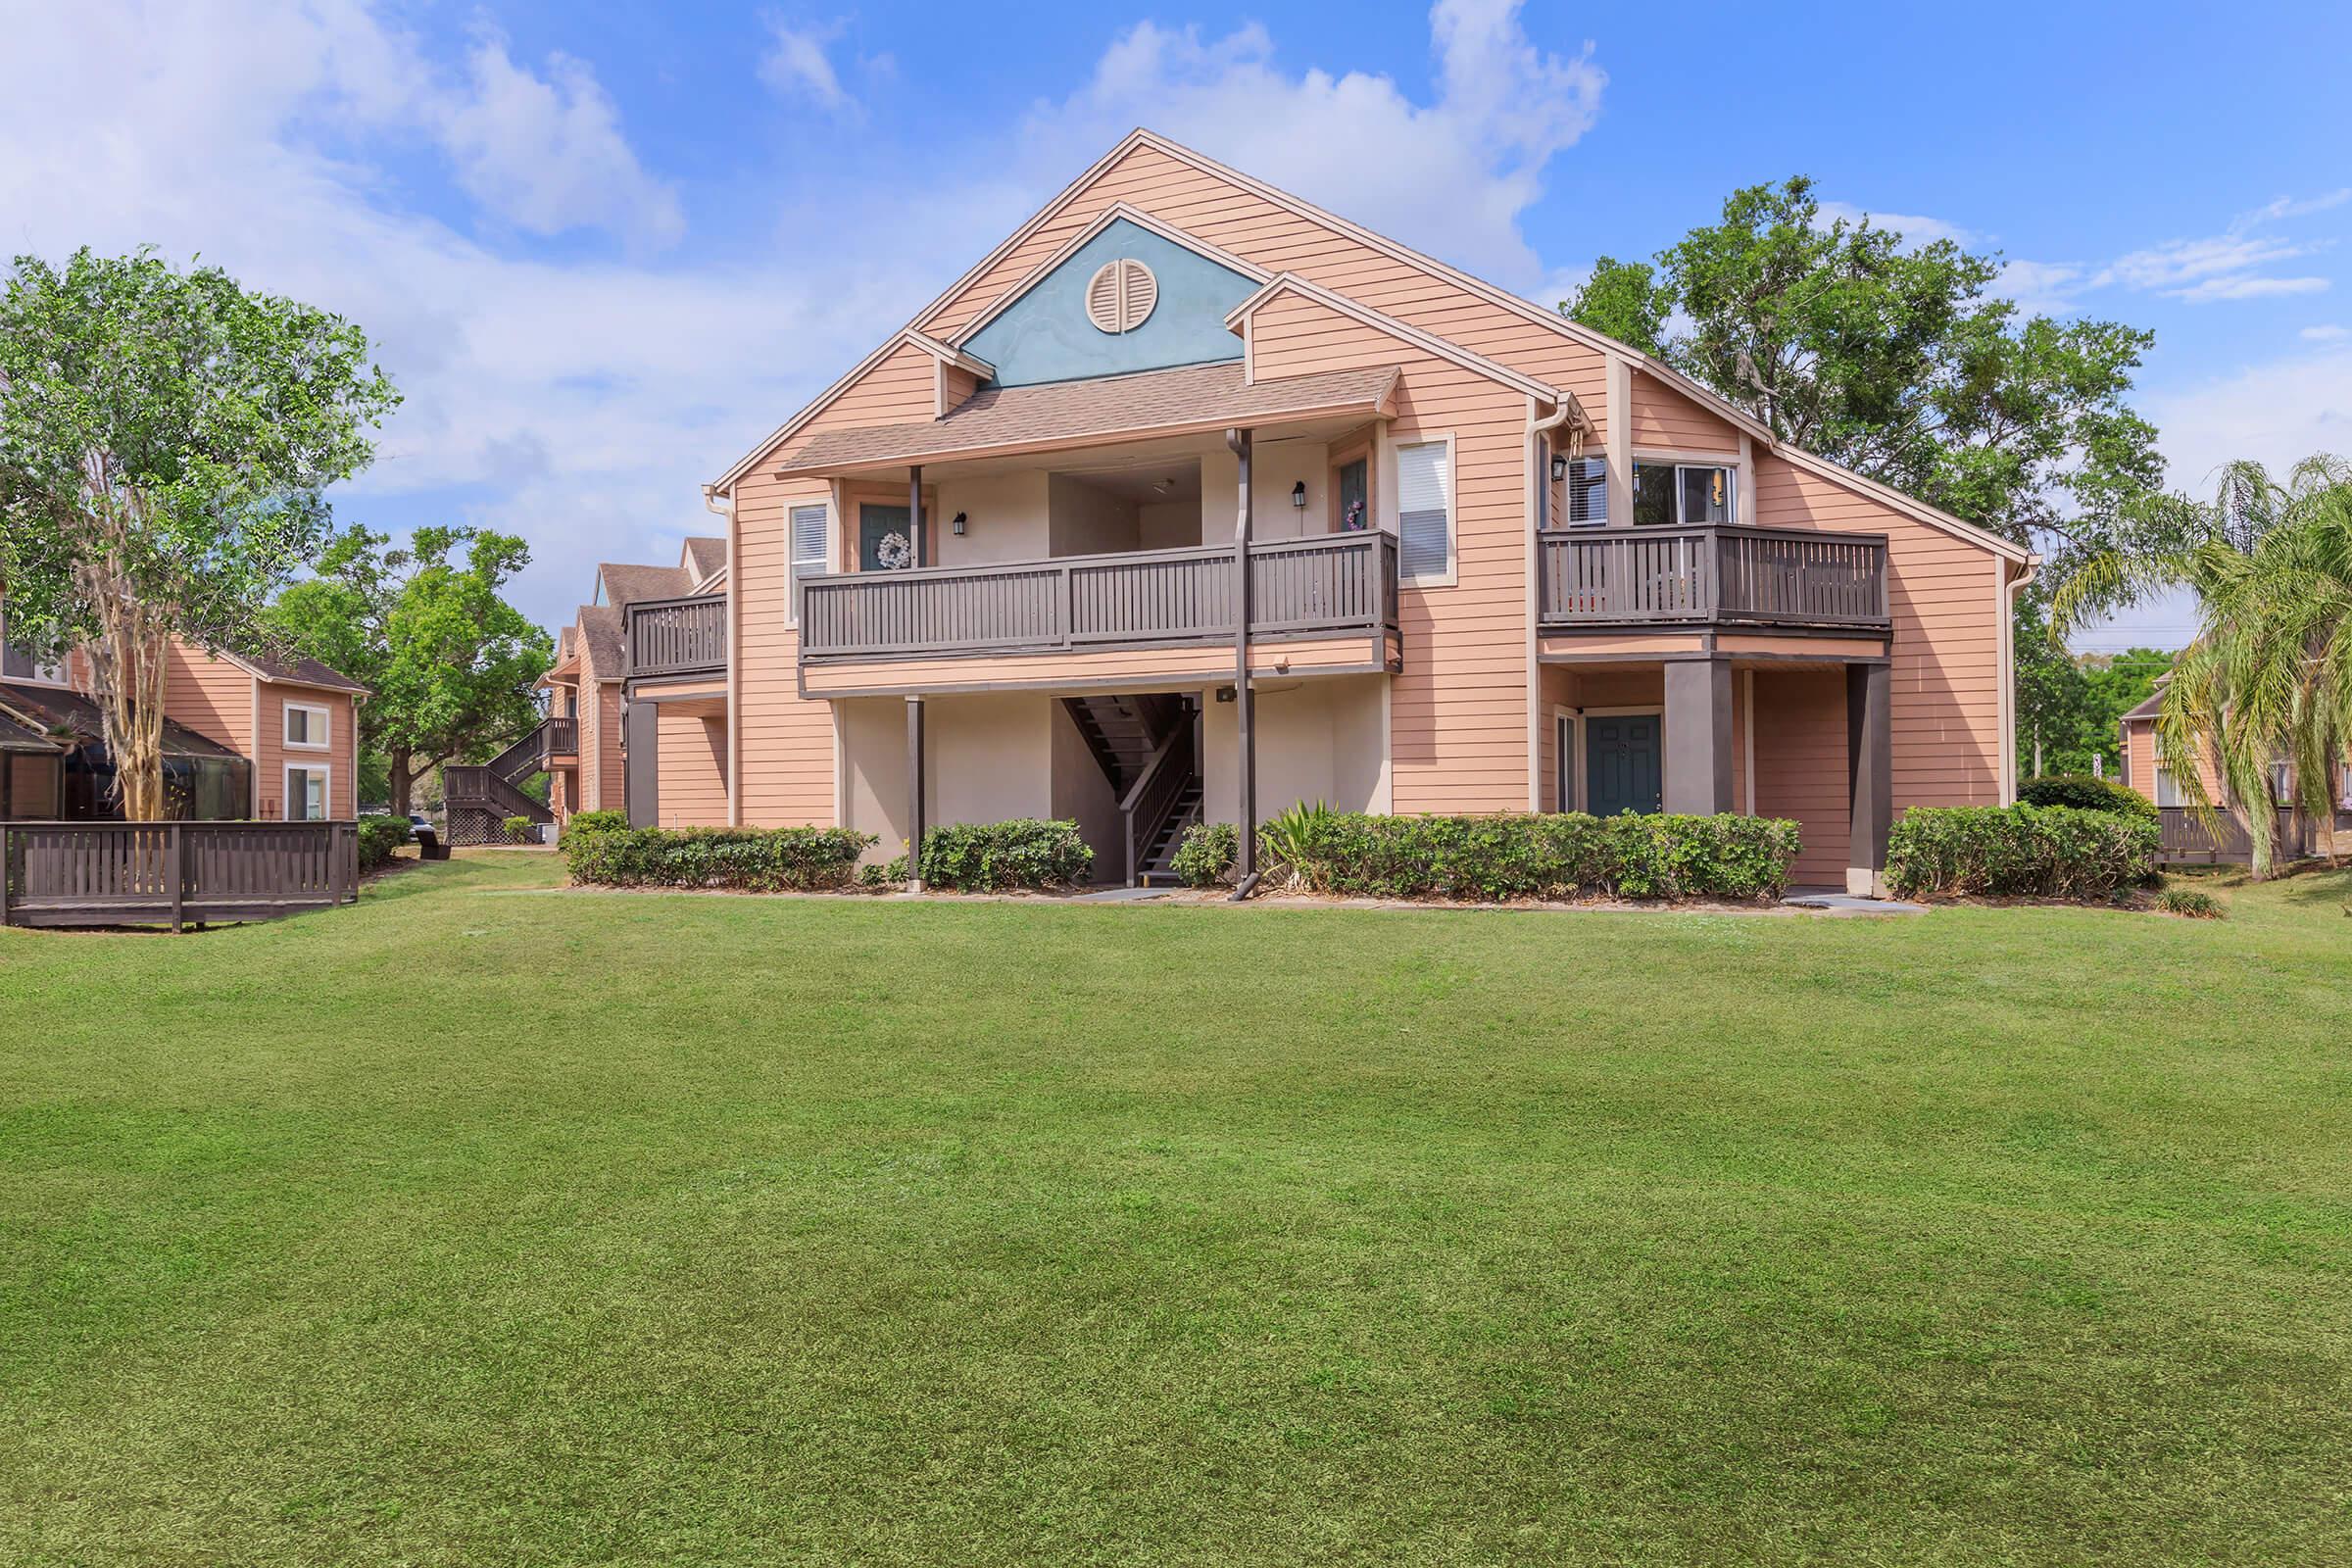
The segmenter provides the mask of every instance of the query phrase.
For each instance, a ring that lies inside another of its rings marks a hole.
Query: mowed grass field
[[[1951,909],[1913,919],[818,901],[564,893],[549,857],[490,852],[395,875],[353,909],[185,938],[0,932],[0,1561],[11,1564],[1088,1563],[2330,1563],[2352,1555],[2352,875],[2223,888],[2233,917],[2201,923],[2101,910]]]

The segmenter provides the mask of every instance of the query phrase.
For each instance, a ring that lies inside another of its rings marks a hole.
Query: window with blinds
[[[1396,450],[1398,497],[1399,577],[1405,581],[1442,580],[1451,572],[1450,448],[1445,440],[1399,445]]]
[[[789,514],[789,531],[791,614],[797,619],[800,608],[799,582],[804,576],[820,574],[826,569],[828,508],[822,504],[793,507]]]
[[[1563,521],[1570,526],[1601,526],[1607,524],[1607,473],[1605,461],[1596,457],[1569,460]]]

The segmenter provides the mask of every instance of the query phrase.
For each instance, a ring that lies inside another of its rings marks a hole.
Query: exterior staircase
[[[485,764],[444,766],[443,777],[448,840],[453,846],[503,843],[506,818],[523,816],[537,826],[554,822],[553,812],[519,788],[524,780],[545,769],[549,759],[575,750],[576,719],[550,716]]]
[[[1131,886],[1174,882],[1172,858],[1187,827],[1201,819],[1203,789],[1200,771],[1197,704],[1191,699],[1173,693],[1064,698],[1063,706],[1119,801],[1126,842],[1124,878]]]

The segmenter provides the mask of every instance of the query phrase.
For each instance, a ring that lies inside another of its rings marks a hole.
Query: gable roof
[[[1117,201],[1004,291],[955,334],[954,343],[966,344],[1008,307],[1029,292],[1112,224],[1122,220],[1257,283],[1266,283],[1274,275],[1263,268],[1209,243],[1122,201]]]
[[[1575,397],[1466,349],[1293,273],[1281,272],[1228,314],[1225,323],[1236,332],[1265,304],[1287,293],[1303,297],[1450,362],[1548,403],[1576,408],[1576,417],[1592,428]]]
[[[577,612],[577,624],[581,633],[583,673],[599,681],[617,681],[623,677],[623,637],[622,611],[609,606],[582,606]]]
[[[914,332],[1044,226],[1105,172],[1138,147],[1149,147],[1173,160],[1229,182],[1301,218],[1348,236],[1396,261],[1450,282],[1489,303],[1651,375],[1748,433],[1768,451],[1837,483],[1848,484],[1929,525],[2020,563],[2033,563],[2033,553],[1968,521],[1778,439],[1766,425],[1725,398],[1643,352],[1353,222],[1139,125],[920,311],[905,328],[828,387],[707,488],[710,493],[725,489],[895,349],[907,332]]]
[[[104,722],[100,706],[89,696],[63,688],[0,683],[0,700],[15,718],[50,730],[69,730],[93,742],[103,738]],[[165,756],[242,759],[243,754],[166,716],[161,727],[161,751]]]
[[[1247,383],[1241,364],[1225,363],[1029,386],[984,388],[946,416],[928,422],[823,431],[784,462],[777,473],[882,464],[1010,447],[1032,448],[1091,440],[1105,435],[1145,435],[1222,427],[1255,418],[1308,416],[1325,412],[1377,414],[1387,406],[1400,371],[1395,365]]]
[[[229,663],[266,682],[299,685],[313,688],[342,692],[364,697],[371,694],[368,688],[318,661],[301,656],[285,659],[238,654],[224,650],[212,656]]]
[[[617,612],[632,603],[689,596],[693,590],[692,576],[685,567],[605,563],[598,566],[598,577],[604,605]]]
[[[707,580],[726,565],[726,539],[714,536],[692,536],[685,540],[682,555],[682,564],[697,583]]]

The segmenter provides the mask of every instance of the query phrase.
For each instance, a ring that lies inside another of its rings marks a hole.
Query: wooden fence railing
[[[801,584],[801,656],[805,661],[949,652],[1051,651],[1130,643],[1203,641],[1233,636],[1236,616],[1233,547],[1213,546],[1074,557],[995,565],[866,572],[807,578]],[[1385,532],[1356,532],[1252,545],[1250,555],[1252,635],[1391,627],[1396,623],[1396,540]]]
[[[626,608],[627,672],[632,679],[725,670],[727,659],[726,599],[722,594],[634,603]]]
[[[0,823],[0,922],[35,927],[170,923],[176,931],[187,923],[263,919],[356,901],[358,885],[357,823],[348,821],[273,822],[166,822],[53,821]]]
[[[2172,807],[2158,808],[2160,835],[2159,859],[2167,863],[2233,864],[2250,862],[2252,846],[2245,826],[2231,810],[2222,810],[2213,828],[2191,808]],[[2275,850],[2281,861],[2321,854],[2328,847],[2327,825],[2290,807],[2276,807]],[[2352,845],[2352,814],[2337,813],[2336,838]]]
[[[1723,525],[1558,530],[1540,536],[1541,618],[1547,625],[1565,626],[1710,621],[1869,627],[1890,624],[1885,536]]]

